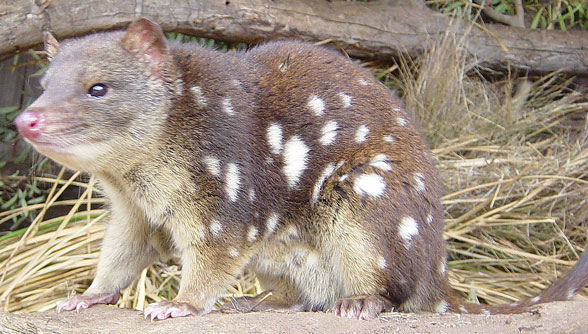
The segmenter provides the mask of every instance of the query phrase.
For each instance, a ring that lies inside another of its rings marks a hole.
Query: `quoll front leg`
[[[162,320],[168,318],[204,315],[210,312],[217,301],[234,279],[242,271],[247,259],[235,248],[230,247],[228,251],[224,248],[209,248],[204,250],[199,246],[191,244],[182,251],[182,275],[180,283],[180,289],[176,298],[172,301],[162,301],[148,305],[144,312],[144,317],[153,320]]]
[[[140,214],[122,206],[118,203],[113,203],[112,219],[107,228],[98,264],[96,276],[89,288],[82,295],[78,295],[58,303],[56,308],[58,312],[84,309],[96,304],[114,304],[118,302],[121,290],[127,287],[145,267],[152,263],[157,258],[158,253],[149,242],[150,238],[149,227]]]

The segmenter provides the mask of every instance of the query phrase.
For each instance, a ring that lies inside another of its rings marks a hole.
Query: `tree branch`
[[[503,14],[493,9],[490,5],[490,0],[474,0],[477,4],[481,5],[482,11],[489,17],[495,21],[516,27],[524,28],[524,10],[522,0],[515,0],[515,16],[507,15]]]

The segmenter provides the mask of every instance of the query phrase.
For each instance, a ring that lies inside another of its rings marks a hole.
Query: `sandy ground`
[[[214,313],[201,317],[179,318],[153,322],[144,319],[139,311],[117,309],[111,306],[96,306],[78,313],[74,312],[65,312],[58,314],[53,311],[33,314],[16,314],[0,313],[0,333],[139,333],[143,334],[158,333],[424,333],[465,333],[469,334],[544,333],[588,333],[588,301],[569,301],[541,305],[535,308],[533,312],[515,315],[500,315],[486,316],[482,315],[434,314],[423,313],[419,314],[389,313],[371,321],[343,319],[327,313],[264,313],[230,314]]]

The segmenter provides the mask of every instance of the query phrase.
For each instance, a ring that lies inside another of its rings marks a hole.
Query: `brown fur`
[[[148,306],[145,314],[155,318],[208,313],[234,277],[246,269],[254,270],[265,287],[274,291],[265,302],[295,309],[322,310],[333,308],[338,315],[369,319],[384,311],[483,311],[481,306],[464,304],[451,296],[445,269],[442,211],[436,166],[412,119],[398,99],[367,72],[341,56],[302,42],[272,42],[243,53],[222,53],[192,45],[167,44],[158,25],[139,19],[125,31],[95,34],[59,45],[50,37],[47,49],[53,62],[44,78],[45,92],[16,122],[22,134],[42,153],[71,168],[96,174],[113,209],[95,279],[85,294],[60,303],[58,309],[84,308],[96,303],[112,303],[147,264],[178,251],[184,267],[177,299]],[[575,272],[564,293],[585,283],[586,264]],[[109,92],[100,98],[86,95],[95,84],[105,84]],[[501,310],[524,310],[529,303]],[[548,295],[550,300],[562,298],[559,292]]]

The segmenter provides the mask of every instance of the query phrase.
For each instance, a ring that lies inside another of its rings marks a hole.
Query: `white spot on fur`
[[[379,256],[378,259],[378,267],[383,270],[384,269],[388,266],[387,265],[385,258],[383,256]]]
[[[385,154],[378,154],[369,164],[373,167],[386,171],[391,171],[392,167],[385,161],[389,160]]]
[[[238,166],[234,163],[228,163],[226,169],[225,186],[225,190],[230,200],[233,202],[237,201],[238,192],[240,185],[240,174]]]
[[[382,176],[375,174],[362,174],[354,180],[353,188],[355,192],[362,196],[367,195],[377,197],[381,196],[384,192],[386,185]]]
[[[216,176],[220,176],[221,171],[220,167],[220,163],[219,159],[213,156],[205,156],[203,160],[208,170],[212,175]]]
[[[201,87],[197,86],[195,86],[191,88],[190,89],[194,97],[196,102],[199,106],[203,107],[207,106],[207,102],[206,98],[205,98],[202,90]]]
[[[217,220],[213,220],[210,225],[209,228],[213,236],[218,236],[220,232],[221,232],[223,228],[219,221]]]
[[[460,304],[459,309],[462,313],[468,313],[467,308],[466,310],[465,306],[461,305]]]
[[[575,289],[570,289],[568,292],[567,299],[573,299],[577,292],[577,290]]]
[[[367,126],[365,125],[361,125],[357,130],[355,134],[355,141],[359,143],[364,142],[366,139],[369,132],[369,130]]]
[[[352,100],[351,96],[348,95],[343,92],[338,93],[338,95],[340,98],[342,102],[343,106],[343,108],[349,108],[351,105],[351,100]]]
[[[323,116],[325,107],[325,103],[322,99],[315,95],[311,95],[308,101],[307,105],[313,112],[316,116]]]
[[[277,213],[273,212],[268,216],[266,227],[267,228],[266,232],[266,236],[268,236],[274,233],[277,226],[279,222],[279,216]]]
[[[222,104],[223,111],[229,115],[234,115],[235,112],[234,111],[232,103],[230,99],[230,98],[227,97],[223,99]]]
[[[358,80],[359,84],[360,84],[364,86],[366,86],[370,83],[368,81],[362,78],[361,78]]]
[[[254,202],[256,198],[256,194],[254,189],[252,188],[250,188],[248,193],[248,197],[250,202]]]
[[[428,214],[426,218],[426,220],[429,225],[433,223],[433,216],[432,214]]]
[[[258,235],[258,229],[254,226],[250,226],[248,230],[247,237],[248,242],[252,243],[253,242],[255,241]]]
[[[307,167],[309,149],[299,136],[293,136],[285,143],[283,156],[284,158],[284,164],[283,171],[287,179],[288,185],[290,189],[294,188],[298,182],[303,172]]]
[[[178,79],[175,80],[175,91],[176,95],[181,96],[184,94],[184,84],[183,80],[178,78]]]
[[[348,177],[348,174],[343,174],[345,175],[342,175],[339,179],[340,182],[344,182]]]
[[[312,196],[310,201],[312,205],[316,204],[318,200],[321,191],[324,183],[332,174],[335,170],[335,164],[333,163],[329,163],[323,171],[319,177],[317,181],[314,186]]]
[[[422,173],[414,173],[415,188],[418,193],[423,194],[426,189],[425,183],[424,182],[424,178]]]
[[[287,60],[282,62],[278,65],[278,67],[279,71],[283,73],[285,73],[288,67]]]
[[[440,264],[439,268],[439,272],[441,275],[445,274],[446,270],[446,262],[447,261],[443,260],[442,261]]]
[[[408,243],[405,245],[407,249],[408,248],[410,247],[410,242],[414,236],[418,234],[418,225],[415,219],[411,217],[403,217],[399,226],[399,232],[400,236]]]
[[[229,253],[228,253],[231,258],[237,258],[239,255],[239,253],[237,249],[233,247],[230,247],[229,249]]]
[[[399,125],[403,127],[407,124],[406,118],[405,120],[403,117],[397,117],[396,120]],[[400,111],[400,109],[398,108],[394,108],[395,111]]]
[[[394,137],[390,135],[387,135],[383,137],[383,139],[385,142],[392,143],[396,140],[395,139]]]
[[[445,302],[444,300],[442,301],[441,301],[435,305],[435,311],[438,313],[446,313],[448,310],[449,305],[446,300]]]
[[[282,147],[282,128],[279,124],[275,123],[271,123],[267,130],[266,136],[271,152],[277,155],[281,153]]]
[[[336,121],[329,121],[322,127],[321,132],[322,136],[320,137],[319,141],[322,145],[327,146],[331,144],[335,141],[337,134],[338,125]]]

